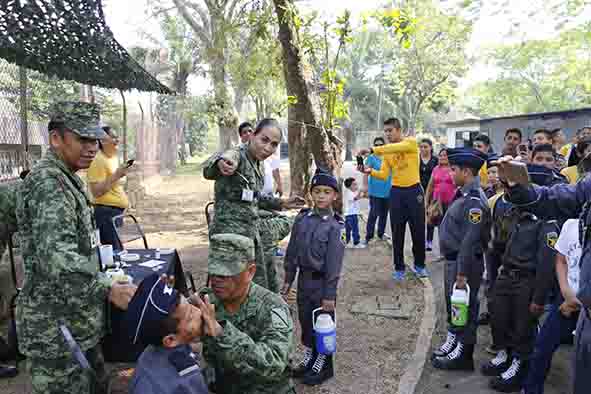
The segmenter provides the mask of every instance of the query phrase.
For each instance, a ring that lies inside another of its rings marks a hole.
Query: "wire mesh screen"
[[[35,73],[22,69],[15,65],[4,60],[0,59],[0,182],[13,179],[40,157],[43,149],[47,144],[46,122],[32,118],[28,107],[31,101],[31,91],[36,87],[30,84],[30,75]]]

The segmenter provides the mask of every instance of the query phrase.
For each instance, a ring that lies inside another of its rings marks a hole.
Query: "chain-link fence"
[[[41,156],[42,151],[47,145],[46,123],[41,122],[33,119],[28,109],[30,99],[31,87],[28,80],[31,72],[0,59],[0,182],[16,178],[24,170],[29,168],[31,164]]]

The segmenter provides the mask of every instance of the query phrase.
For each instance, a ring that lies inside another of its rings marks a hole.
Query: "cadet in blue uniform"
[[[537,320],[543,311],[545,300],[554,283],[554,267],[555,251],[553,247],[560,231],[556,221],[540,218],[515,204],[503,215],[501,226],[506,238],[505,249],[501,258],[502,266],[493,291],[493,309],[492,330],[495,345],[500,349],[495,358],[482,366],[482,373],[487,376],[491,376],[490,387],[498,391],[505,392],[519,391],[527,372],[527,365],[533,349]],[[552,170],[542,166],[530,165],[528,169],[531,178],[540,183],[549,183],[554,179]]]
[[[448,316],[448,332],[446,340],[433,354],[432,364],[435,368],[455,370],[473,370],[473,354],[476,336],[479,306],[478,294],[484,269],[483,256],[489,236],[490,228],[490,213],[486,197],[481,189],[478,172],[486,160],[487,155],[472,148],[448,149],[448,155],[455,184],[460,187],[454,201],[446,212],[440,228],[440,250],[446,261],[445,276],[446,303]],[[468,321],[464,327],[456,327],[451,324],[451,296],[454,283],[459,289],[469,286],[470,292]]]
[[[533,185],[514,184],[511,180],[506,180],[509,186],[508,199],[514,203],[526,206],[533,214],[550,216],[562,220],[579,217],[581,221],[580,239],[582,247],[580,282],[577,298],[582,304],[575,342],[575,363],[574,394],[580,394],[587,393],[591,384],[591,366],[589,362],[591,355],[591,246],[589,230],[591,229],[591,204],[587,203],[591,200],[591,178],[588,174],[574,185],[559,184],[551,187],[540,187]],[[511,159],[504,157],[501,161],[502,166]],[[588,161],[589,157],[583,160]]]
[[[301,377],[304,384],[313,385],[320,384],[334,375],[332,356],[326,356],[316,351],[313,330],[312,311],[320,307],[329,312],[334,312],[339,278],[341,272],[345,243],[344,220],[333,212],[332,207],[338,192],[337,180],[329,174],[318,171],[311,182],[311,193],[315,208],[302,210],[295,220],[285,259],[285,278],[282,294],[287,295],[297,273],[298,279],[297,299],[299,320],[302,331],[302,342],[306,349],[302,360],[294,371],[294,377]]]
[[[130,335],[134,342],[149,345],[139,358],[129,389],[129,394],[209,394],[198,361],[198,357],[193,353],[189,344],[201,335],[203,330],[203,323],[200,310],[186,301],[168,282],[166,278],[153,274],[143,280],[131,302],[126,316]]]

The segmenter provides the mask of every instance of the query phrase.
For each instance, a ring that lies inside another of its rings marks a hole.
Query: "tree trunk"
[[[225,150],[237,144],[238,140],[237,125],[238,127],[238,118],[231,100],[226,82],[225,59],[223,55],[217,57],[209,64],[212,70],[212,77],[214,88],[215,109],[219,131],[219,146],[220,150]]]
[[[293,0],[274,0],[275,10],[278,18],[279,28],[279,39],[282,45],[284,72],[288,96],[295,96],[298,103],[288,106],[288,132],[289,154],[291,174],[291,194],[305,195],[306,193],[310,174],[309,157],[312,152],[316,165],[336,175],[340,172],[342,164],[340,155],[341,151],[338,138],[322,127],[318,103],[318,98],[314,96],[314,91],[311,86],[311,78],[305,74],[305,62],[301,51],[296,41],[296,33],[293,27],[293,16],[288,11],[288,6],[293,7]]]

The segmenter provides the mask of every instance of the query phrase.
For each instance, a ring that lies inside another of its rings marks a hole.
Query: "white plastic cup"
[[[155,257],[156,259],[160,259],[160,250],[158,247],[155,252]]]
[[[113,249],[112,245],[100,245],[100,249],[101,264],[103,269],[107,268],[106,267],[114,265],[113,254]]]

